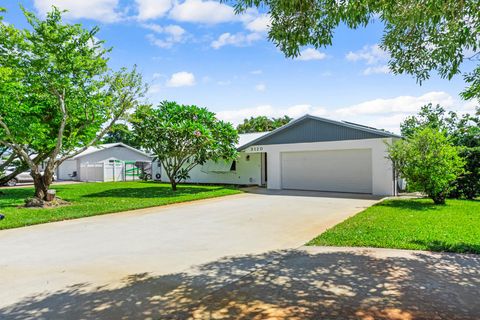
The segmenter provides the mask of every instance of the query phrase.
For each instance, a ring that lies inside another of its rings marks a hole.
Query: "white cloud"
[[[231,80],[219,80],[221,81],[217,81],[217,84],[221,86],[226,86],[231,84]]]
[[[343,116],[373,115],[397,113],[414,113],[418,111],[421,106],[429,103],[440,104],[445,107],[452,107],[455,103],[455,99],[447,93],[442,91],[434,91],[418,96],[400,96],[393,98],[381,98],[368,101],[344,108],[336,110],[336,114]]]
[[[270,17],[266,14],[262,14],[252,19],[254,20],[246,21],[245,24],[245,28],[250,31],[260,33],[264,33],[268,31],[269,30],[270,22]]]
[[[256,69],[258,70],[253,70],[249,73],[251,74],[256,75],[262,74],[264,72],[260,69]]]
[[[350,51],[346,56],[346,59],[354,62],[359,61],[363,61],[369,65],[373,65],[388,60],[389,56],[388,53],[381,49],[379,45],[375,44],[370,46],[366,45],[362,49],[355,52]]]
[[[64,10],[68,10],[65,16],[72,19],[82,19],[80,18],[96,20],[107,23],[115,22],[122,19],[122,15],[118,10],[119,0],[41,0],[34,0],[34,6],[41,16],[52,10],[52,5]]]
[[[173,44],[172,42],[166,41],[167,40],[157,38],[156,36],[152,34],[148,34],[146,37],[152,45],[154,45],[160,48],[170,48]]]
[[[275,108],[270,105],[261,105],[253,108],[249,108],[230,110],[223,111],[217,112],[217,117],[220,119],[231,122],[236,125],[244,121],[242,119],[259,116],[275,117],[279,117],[287,115],[293,118],[297,118],[307,113],[314,115],[320,116],[325,115],[326,111],[323,107],[314,107],[308,104],[300,104],[289,107],[283,108]]]
[[[167,81],[166,86],[171,87],[175,87],[192,86],[196,84],[196,82],[194,74],[189,72],[183,71],[182,72],[178,72],[171,75],[170,79]]]
[[[186,31],[181,27],[177,25],[168,25],[164,27],[157,24],[144,24],[143,27],[165,36],[163,38],[159,38],[153,34],[149,34],[146,36],[150,43],[161,48],[170,48],[173,44],[183,42],[185,39]]]
[[[180,39],[185,35],[186,31],[181,27],[177,25],[168,25],[164,28],[164,32],[168,34],[174,38],[179,40]]]
[[[363,75],[382,74],[386,74],[390,73],[390,70],[388,65],[380,65],[378,66],[368,67],[363,71]]]
[[[267,88],[265,84],[261,83],[259,85],[258,83],[255,87],[255,90],[261,92],[267,91],[266,90]]]
[[[378,128],[385,129],[392,132],[400,133],[400,123],[404,121],[407,117],[418,113],[422,106],[429,103],[441,105],[447,109],[460,113],[473,112],[478,104],[476,101],[459,101],[446,92],[438,91],[432,91],[419,96],[401,96],[389,98],[380,98],[366,101],[353,105],[342,108],[336,108],[314,107],[310,104],[301,104],[288,107],[274,107],[270,105],[263,105],[251,108],[237,108],[233,110],[228,110],[217,112],[219,118],[231,122],[235,125],[242,122],[246,118],[264,115],[270,117],[279,117],[285,115],[295,118],[308,114],[325,117],[337,120],[344,120]]]
[[[316,60],[322,60],[326,58],[327,56],[326,54],[319,51],[313,48],[308,48],[301,51],[299,56],[295,59],[303,61]]]
[[[146,20],[158,18],[164,16],[171,8],[173,4],[173,0],[135,0],[136,4],[137,4],[138,14],[137,18],[140,20]]]
[[[142,24],[142,27],[146,29],[150,30],[157,33],[161,33],[165,30],[164,29],[161,25],[155,24]]]
[[[227,45],[237,46],[237,47],[250,45],[252,42],[260,40],[263,36],[258,33],[252,33],[248,34],[240,33],[232,34],[227,32],[220,35],[218,39],[213,41],[211,44],[211,48],[218,49]]]
[[[152,96],[153,95],[157,94],[157,93],[161,92],[162,86],[159,84],[153,84],[148,87],[148,95]]]
[[[238,16],[235,16],[234,10],[231,6],[215,1],[187,0],[182,3],[176,2],[169,14],[170,18],[178,21],[212,24],[227,22],[238,20]]]

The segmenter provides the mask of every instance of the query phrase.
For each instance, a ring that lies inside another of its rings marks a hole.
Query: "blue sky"
[[[97,24],[101,30],[98,37],[112,47],[111,60],[112,69],[136,64],[150,86],[148,98],[153,105],[162,100],[174,100],[180,103],[203,106],[217,113],[220,118],[236,123],[246,117],[259,115],[278,116],[285,114],[295,117],[308,113],[335,119],[353,121],[398,132],[399,124],[405,117],[416,112],[421,105],[429,102],[438,103],[459,112],[472,111],[476,103],[461,101],[457,94],[465,87],[460,75],[450,82],[434,76],[420,87],[411,76],[390,74],[387,67],[388,55],[377,46],[382,34],[382,25],[377,22],[365,29],[349,30],[341,26],[336,32],[333,45],[325,49],[304,48],[302,56],[298,59],[287,58],[271,43],[267,41],[268,16],[255,10],[237,17],[230,6],[214,1],[192,0],[131,0],[34,0],[30,1],[2,1],[0,5],[8,7],[5,20],[20,27],[26,26],[19,8],[19,3],[42,16],[53,5],[70,10],[65,19],[91,27]]]

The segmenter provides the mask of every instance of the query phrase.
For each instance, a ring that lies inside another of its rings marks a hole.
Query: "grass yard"
[[[234,187],[218,186],[178,185],[178,190],[174,193],[168,184],[163,184],[151,182],[112,182],[108,183],[88,183],[57,185],[53,186],[59,197],[70,202],[70,205],[56,208],[43,209],[19,208],[24,203],[24,199],[33,196],[33,188],[0,188],[0,213],[5,215],[5,219],[0,221],[0,229],[7,229],[43,223],[84,217],[129,210],[163,205],[235,194],[242,192]]]
[[[480,201],[456,200],[447,200],[446,205],[440,206],[433,205],[432,201],[428,199],[396,199],[394,200],[386,200],[373,206],[337,225],[310,241],[307,245],[379,247],[387,248],[410,249],[464,253],[480,253]]]

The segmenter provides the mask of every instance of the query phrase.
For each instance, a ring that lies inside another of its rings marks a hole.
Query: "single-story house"
[[[240,141],[238,146],[239,156],[235,161],[208,162],[193,169],[187,182],[202,183],[217,183],[265,186],[269,189],[315,190],[322,191],[360,193],[379,195],[395,195],[397,191],[397,183],[391,162],[387,158],[387,144],[402,137],[385,131],[349,122],[336,121],[309,115],[305,115],[271,132],[240,135]],[[155,172],[162,169],[154,165],[154,172],[162,181],[169,181],[165,173]]]
[[[139,167],[150,166],[153,159],[149,154],[122,143],[109,143],[92,146],[74,157],[63,162],[57,169],[57,179],[62,180],[95,181],[115,181],[132,180],[136,178]]]

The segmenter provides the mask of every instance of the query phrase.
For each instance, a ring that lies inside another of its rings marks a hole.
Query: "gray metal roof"
[[[77,159],[87,155],[90,154],[108,149],[115,147],[123,147],[148,157],[152,157],[153,156],[141,150],[132,147],[123,143],[119,142],[117,143],[109,143],[96,145],[88,147],[87,149],[75,156],[71,158],[73,159]]]
[[[239,147],[239,151],[253,145],[260,145],[282,144],[295,143],[318,142],[365,139],[378,138],[402,138],[392,133],[377,129],[349,122],[342,122],[319,117],[313,116],[307,114],[277,129],[247,143]]]

